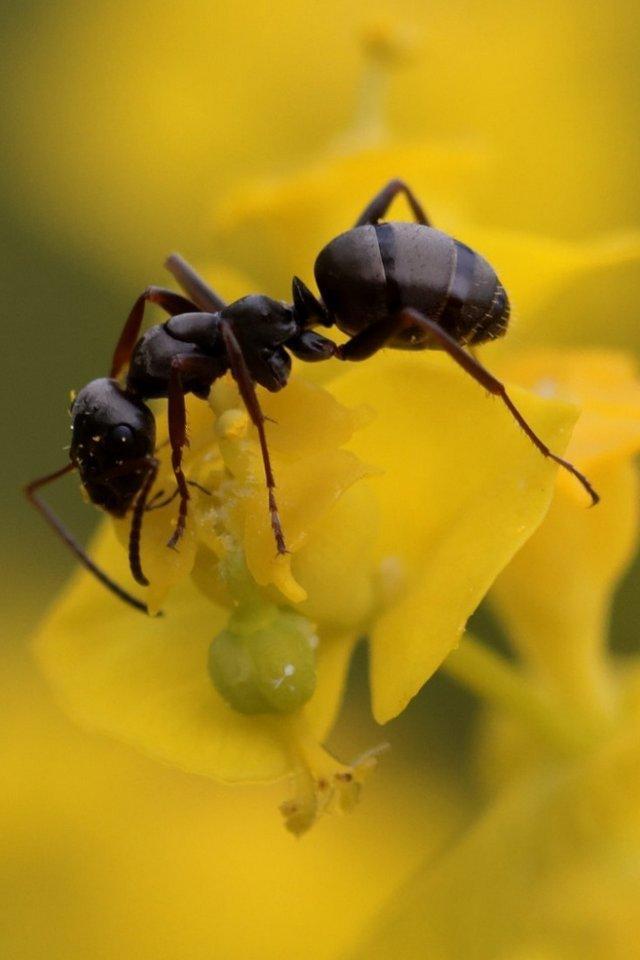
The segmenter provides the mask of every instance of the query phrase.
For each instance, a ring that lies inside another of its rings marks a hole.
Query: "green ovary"
[[[284,714],[291,713],[306,703],[312,696],[316,683],[316,655],[317,639],[312,625],[307,619],[287,610],[272,606],[261,605],[257,607],[242,608],[233,614],[226,628],[214,639],[209,651],[209,671],[215,687],[234,710],[247,714],[275,713]]]

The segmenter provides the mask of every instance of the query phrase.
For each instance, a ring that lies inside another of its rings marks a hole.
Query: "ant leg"
[[[177,488],[170,494],[161,499],[163,491],[159,491],[154,497],[149,500],[145,507],[145,512],[150,512],[159,509],[161,509],[173,502],[180,490]]]
[[[510,398],[503,383],[491,374],[477,359],[472,356],[438,324],[412,308],[406,308],[398,314],[364,330],[343,346],[338,348],[338,356],[344,360],[363,360],[371,356],[403,330],[417,328],[423,331],[467,373],[492,394],[499,397],[529,439],[544,456],[552,460],[573,475],[584,488],[591,498],[593,506],[599,502],[600,497],[588,480],[573,464],[553,453],[534,431]]]
[[[306,330],[286,342],[285,347],[298,358],[308,362],[316,362],[329,359],[336,355],[337,345],[330,339],[312,330]]]
[[[431,225],[429,219],[421,205],[410,188],[403,180],[396,178],[390,181],[377,193],[361,214],[354,226],[357,227],[369,224],[376,224],[385,214],[398,193],[404,193],[417,223],[427,226]]]
[[[390,341],[402,330],[406,329],[406,324],[399,321],[399,315],[393,315],[373,323],[356,334],[344,344],[336,346],[335,356],[340,360],[349,361],[363,361],[371,357],[388,345]]]
[[[148,500],[144,510],[148,512],[154,509],[159,508],[159,505],[166,505],[165,501],[160,502],[165,493],[164,489],[160,489]],[[174,497],[177,493],[177,489],[171,496]]]
[[[155,286],[150,286],[138,297],[133,306],[126,321],[114,351],[110,375],[111,378],[117,378],[130,359],[134,347],[138,339],[143,319],[146,302],[156,303],[172,316],[197,310],[196,305],[179,294],[167,289]]]
[[[165,266],[201,311],[208,312],[218,312],[226,306],[226,302],[202,279],[192,266],[177,253],[172,253],[165,262]]]
[[[212,496],[212,491],[208,489],[196,481],[191,480],[187,479],[187,485],[193,487],[198,490],[202,493],[208,496]]]
[[[185,398],[185,393],[182,377],[182,373],[193,373],[204,381],[212,382],[215,377],[216,365],[209,357],[194,355],[179,355],[172,360],[168,392],[168,424],[172,466],[180,497],[179,513],[176,528],[166,545],[173,550],[185,532],[189,498],[188,482],[182,469],[182,452],[184,447],[188,445]]]
[[[74,465],[70,463],[64,467],[50,474],[32,481],[23,490],[29,502],[41,515],[49,525],[71,551],[79,562],[109,590],[124,602],[138,610],[148,614],[147,606],[141,601],[131,595],[108,576],[101,568],[96,565],[55,514],[37,494],[37,490],[74,470]]]
[[[269,453],[264,425],[265,420],[255,390],[254,384],[240,345],[229,323],[223,320],[220,327],[225,345],[230,368],[250,417],[258,432],[266,482],[271,523],[278,554],[287,554],[287,549],[274,491],[276,486]]]
[[[161,499],[163,491],[159,491],[147,503],[144,508],[145,512],[149,512],[163,508],[171,503],[179,493],[177,486],[173,493]],[[195,481],[187,479],[187,485],[195,488],[208,496],[211,496],[211,491]]]
[[[130,569],[133,577],[141,586],[148,586],[149,582],[142,570],[140,552],[140,543],[143,517],[145,510],[149,493],[158,473],[159,463],[155,458],[150,460],[147,475],[137,498],[133,512],[129,537],[129,552],[128,550]]]

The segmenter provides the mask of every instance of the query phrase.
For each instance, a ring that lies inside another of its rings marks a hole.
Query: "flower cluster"
[[[77,723],[109,735],[99,738],[69,724],[9,643],[1,651],[12,672],[0,709],[5,734],[2,848],[6,951],[15,956],[228,957],[341,956],[409,960],[628,960],[640,935],[640,671],[637,639],[624,659],[612,651],[611,608],[638,547],[639,381],[628,351],[639,348],[635,304],[639,233],[628,231],[572,241],[525,233],[522,225],[584,237],[585,223],[616,222],[633,181],[634,157],[621,148],[634,106],[616,4],[602,33],[575,5],[490,3],[393,7],[426,19],[424,54],[395,88],[392,107],[398,127],[465,131],[498,149],[492,156],[455,144],[391,139],[381,112],[387,71],[409,43],[378,22],[365,32],[369,62],[355,126],[318,158],[315,131],[335,129],[354,67],[334,27],[361,13],[335,1],[298,12],[289,0],[230,6],[212,20],[210,2],[189,0],[178,19],[173,7],[136,1],[64,10],[21,49],[12,30],[10,52],[22,107],[15,113],[13,178],[34,201],[27,207],[84,259],[139,270],[149,248],[175,243],[178,228],[191,247],[218,251],[203,271],[230,300],[253,289],[285,297],[294,272],[311,284],[312,263],[323,243],[350,225],[367,199],[392,175],[403,175],[424,202],[435,223],[486,255],[504,281],[516,310],[508,336],[481,353],[547,442],[586,472],[603,499],[589,511],[580,488],[542,459],[500,406],[440,355],[385,353],[360,366],[299,365],[282,395],[262,395],[290,555],[275,557],[257,440],[232,380],[218,381],[208,404],[190,398],[186,472],[193,481],[188,528],[177,552],[165,549],[176,520],[176,501],[145,515],[142,548],[149,606],[165,616],[145,619],[117,602],[79,571],[37,632],[36,654],[52,690]],[[293,844],[269,811],[279,801],[289,830],[301,835],[324,813],[351,810],[380,754],[379,740],[353,764],[341,763],[325,746],[342,702],[346,707],[332,744],[348,741],[358,753],[364,711],[343,693],[352,650],[359,637],[368,638],[374,715],[382,724],[400,712],[437,669],[481,704],[464,744],[448,710],[471,709],[471,697],[456,697],[449,681],[435,682],[387,735],[394,745],[357,816],[313,830],[303,844]],[[311,145],[317,160],[296,175],[241,182],[203,215],[203,184],[229,181],[241,139],[244,156],[289,163]],[[128,522],[103,525],[91,549],[99,563],[126,583]],[[163,402],[158,404],[160,491],[173,493]],[[494,630],[469,635],[467,618],[486,594]],[[238,35],[251,68],[237,87]],[[281,785],[239,786],[287,777],[291,792],[283,803]],[[143,49],[152,51],[142,72],[130,66]],[[627,579],[627,628],[637,612]],[[584,82],[584,57],[599,88]]]
[[[533,659],[543,641],[564,661],[565,686],[591,702],[603,604],[581,578],[571,610],[582,609],[583,620],[572,641],[537,623],[541,607],[528,583],[527,559],[545,533],[521,551],[550,508],[556,468],[533,447],[505,410],[444,356],[387,352],[348,367],[335,360],[312,369],[300,363],[282,394],[261,395],[278,486],[278,497],[290,554],[275,556],[256,435],[230,377],[216,383],[208,404],[189,402],[190,445],[184,465],[193,485],[188,528],[177,553],[165,548],[176,521],[176,500],[145,514],[141,558],[150,583],[146,600],[151,611],[166,610],[164,619],[141,622],[80,573],[41,631],[37,646],[44,669],[74,716],[186,769],[230,782],[293,776],[295,796],[282,805],[288,826],[298,834],[324,810],[350,808],[377,752],[345,766],[321,747],[336,716],[353,645],[363,635],[369,640],[373,713],[381,724],[398,715],[460,642],[467,620],[504,569],[495,591],[507,621],[531,608],[531,631],[522,628],[515,643]],[[320,162],[296,176],[243,185],[216,209],[217,238],[241,271],[211,266],[212,282],[231,298],[257,286],[277,294],[295,271],[291,251],[309,268],[322,243],[345,227],[365,198],[396,171],[418,190],[429,181],[436,221],[481,250],[496,266],[520,312],[519,343],[526,344],[529,317],[578,275],[638,257],[635,233],[583,243],[560,243],[478,228],[454,203],[453,177],[471,187],[483,162],[475,155],[451,146],[387,144],[382,135],[366,136],[366,110],[358,125],[359,149],[345,138]],[[558,352],[512,354],[507,344],[485,357],[500,371],[524,416],[553,451],[563,453],[581,408],[585,409],[570,456],[613,496],[596,515],[604,530],[625,481],[595,469],[614,449],[635,450],[635,376],[623,358],[602,353],[575,357]],[[546,530],[562,512],[562,497],[579,498],[569,529],[594,528],[579,491],[563,478]],[[100,563],[125,578],[124,554],[107,528],[93,547]],[[156,489],[171,492],[173,481],[159,408],[161,466]],[[373,61],[386,62],[395,54],[372,33]],[[537,557],[539,585],[559,576],[553,565]],[[456,669],[475,672],[462,645]],[[125,543],[128,523],[118,523],[115,537]],[[593,633],[585,656],[585,623]],[[571,541],[559,519],[558,539]],[[580,656],[580,683],[572,680]],[[259,259],[252,238],[261,235]]]
[[[588,468],[604,497],[597,510],[582,511],[571,486],[559,479],[555,498],[544,521],[498,578],[489,595],[518,663],[514,666],[468,636],[443,668],[479,695],[485,707],[477,735],[475,771],[484,793],[485,811],[442,859],[426,864],[390,903],[353,957],[384,958],[399,950],[409,960],[427,955],[487,959],[497,956],[568,958],[627,958],[630,940],[637,937],[640,772],[640,667],[637,654],[622,661],[612,653],[608,628],[615,589],[636,552],[639,540],[638,471],[633,459],[640,447],[640,384],[633,364],[622,356],[598,351],[588,353],[549,351],[516,359],[509,367],[521,382],[544,393],[571,397],[583,410],[568,451]]]

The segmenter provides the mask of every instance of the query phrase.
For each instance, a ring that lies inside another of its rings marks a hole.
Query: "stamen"
[[[371,19],[363,26],[359,37],[364,60],[351,127],[338,139],[334,146],[338,152],[347,152],[365,146],[375,146],[384,142],[388,137],[387,108],[390,80],[394,70],[408,61],[415,47],[415,42],[409,30],[394,17],[377,17]]]

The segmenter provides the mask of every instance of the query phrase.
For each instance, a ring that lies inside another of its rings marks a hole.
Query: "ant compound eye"
[[[209,671],[216,689],[233,708],[245,714],[276,713],[291,713],[308,701],[314,692],[316,680],[316,655],[317,639],[308,620],[292,612],[274,609],[266,620],[261,618],[259,623],[244,621],[242,614],[232,616],[228,627],[215,638],[209,650]]]
[[[122,424],[112,428],[108,435],[108,440],[109,444],[114,451],[125,454],[131,451],[135,445],[135,435],[132,429],[126,425]]]

